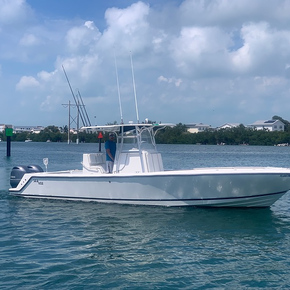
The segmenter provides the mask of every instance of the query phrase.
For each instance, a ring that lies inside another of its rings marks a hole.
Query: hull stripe
[[[116,202],[120,201],[137,202],[155,202],[153,201],[176,202],[202,201],[235,200],[248,199],[261,197],[278,195],[285,194],[288,190],[280,192],[272,193],[256,195],[246,196],[234,197],[230,197],[208,198],[203,198],[181,199],[173,199],[175,198],[169,199],[133,199],[113,198],[91,197],[84,197],[78,196],[80,197],[68,196],[60,196],[44,195],[24,194],[11,192],[11,195],[16,196],[30,197],[41,198],[60,199],[79,200],[89,200],[102,201],[100,200]]]

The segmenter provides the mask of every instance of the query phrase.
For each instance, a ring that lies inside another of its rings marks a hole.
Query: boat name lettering
[[[38,185],[43,185],[43,182],[38,180],[39,179],[36,179],[33,181],[38,183]]]
[[[280,177],[290,177],[290,174],[280,174]]]

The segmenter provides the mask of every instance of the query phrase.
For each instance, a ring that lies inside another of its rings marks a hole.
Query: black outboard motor
[[[13,167],[11,172],[10,179],[10,184],[12,188],[16,188],[19,183],[21,179],[25,173],[30,173],[43,172],[43,169],[38,165],[29,165],[27,166],[17,166]]]

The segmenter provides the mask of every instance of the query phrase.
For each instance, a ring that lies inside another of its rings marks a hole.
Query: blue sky
[[[214,0],[210,1],[198,0],[145,1],[111,0],[104,1],[74,0],[0,0],[0,124],[27,125],[54,125],[63,126],[67,124],[68,110],[61,105],[73,100],[62,69],[64,65],[74,91],[80,91],[92,123],[103,124],[120,120],[114,56],[116,56],[124,121],[136,120],[130,60],[130,51],[133,58],[140,122],[146,118],[159,122],[186,123],[202,122],[216,127],[228,122],[248,124],[278,115],[289,121],[290,75],[290,0]]]

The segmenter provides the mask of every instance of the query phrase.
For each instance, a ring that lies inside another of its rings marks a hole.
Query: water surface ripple
[[[250,288],[287,289],[290,284],[290,211],[290,197],[289,192],[269,209],[213,209],[191,208],[168,208],[137,206],[109,205],[90,202],[76,202],[30,199],[11,197],[8,193],[10,167],[17,164],[41,163],[43,157],[50,157],[50,169],[75,168],[79,166],[81,152],[96,149],[89,144],[67,147],[67,144],[20,144],[15,144],[12,158],[7,159],[1,144],[0,169],[0,267],[1,289],[122,289],[126,288],[131,289],[206,289],[210,288],[229,289],[246,289]],[[166,168],[204,166],[235,165],[230,161],[244,165],[285,166],[290,163],[289,156],[290,148],[235,146],[222,146],[164,145],[159,147],[164,155],[164,164]]]

